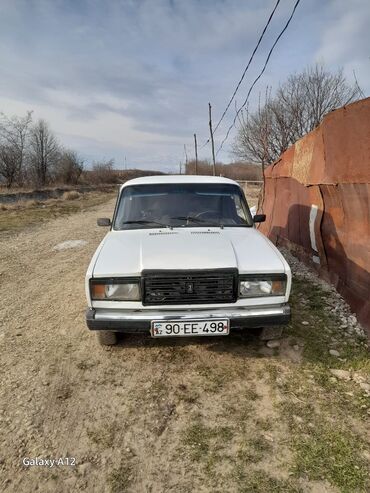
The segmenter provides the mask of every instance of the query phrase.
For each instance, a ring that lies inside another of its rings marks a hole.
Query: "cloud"
[[[370,54],[369,50],[370,42],[370,3],[366,0],[352,0],[350,10],[348,7],[348,2],[338,0],[332,3],[332,21],[323,32],[321,38],[321,44],[316,54],[316,58],[332,67],[341,66],[344,68],[344,72],[348,79],[353,82],[353,71],[354,69],[363,89],[364,89],[368,96],[370,92]]]
[[[105,2],[101,0],[68,0],[52,2],[45,0],[3,0],[0,5],[0,68],[0,109],[9,114],[25,109],[34,109],[35,117],[46,117],[61,139],[81,152],[89,159],[113,156],[120,162],[125,155],[135,165],[149,166],[153,163],[176,167],[183,156],[184,143],[191,150],[195,131],[201,144],[208,136],[208,102],[212,102],[214,118],[217,122],[229,98],[274,4],[272,0],[241,2],[237,0],[127,0],[119,2]],[[343,65],[349,75],[353,64],[359,80],[369,80],[369,62],[365,47],[369,45],[368,25],[370,8],[365,0],[356,0],[348,13],[348,2],[336,0],[323,3],[317,0],[301,4],[291,25],[277,47],[263,79],[252,95],[251,106],[255,105],[266,84],[276,87],[290,72],[302,70],[306,65],[322,58],[332,67]],[[280,6],[237,98],[239,102],[243,100],[250,84],[262,66],[268,50],[289,14],[295,0],[289,0]],[[216,133],[216,145],[220,142],[233,115],[232,110]],[[201,157],[209,157],[210,151],[207,147],[200,152]],[[220,158],[229,159],[227,145]]]

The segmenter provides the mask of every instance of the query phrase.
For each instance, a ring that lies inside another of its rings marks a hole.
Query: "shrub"
[[[73,191],[68,191],[63,193],[63,197],[62,195],[63,200],[75,200],[80,198],[81,196],[82,195],[78,192],[76,191],[71,190]]]

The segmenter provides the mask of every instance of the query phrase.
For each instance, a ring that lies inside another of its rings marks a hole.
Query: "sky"
[[[175,172],[185,160],[185,146],[189,160],[194,157],[193,133],[197,134],[199,147],[208,139],[208,101],[212,104],[213,123],[217,123],[231,96],[276,0],[0,0],[0,111],[8,115],[23,115],[29,110],[33,110],[33,119],[45,118],[62,144],[79,152],[89,167],[90,162],[113,158],[117,168],[140,168]],[[292,22],[276,47],[264,74],[250,96],[250,108],[257,106],[259,97],[269,85],[273,92],[291,73],[298,72],[315,63],[323,63],[330,71],[342,67],[350,83],[354,82],[353,70],[365,95],[370,96],[370,0],[301,0]],[[261,69],[271,46],[290,14],[296,0],[282,0],[236,97],[237,104],[244,100],[252,82]],[[234,103],[215,134],[215,146],[217,150],[235,114]],[[231,146],[236,133],[234,129],[216,159],[225,162],[232,160]],[[211,147],[207,145],[199,150],[199,159],[211,159]]]

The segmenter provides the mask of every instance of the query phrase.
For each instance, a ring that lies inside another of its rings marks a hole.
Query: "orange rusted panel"
[[[325,210],[321,226],[321,233],[328,261],[328,269],[331,280],[340,292],[345,296],[356,311],[362,321],[370,323],[370,216],[369,212],[370,184],[345,184],[337,186],[325,185],[320,186],[325,204]]]
[[[330,113],[324,120],[323,125],[323,138],[325,146],[325,153],[326,163],[325,172],[320,179],[320,183],[324,184],[335,183],[368,183],[370,172],[369,166],[370,150],[370,97]]]
[[[267,221],[258,228],[277,244],[289,245],[304,260],[313,263],[321,275],[332,282],[348,301],[362,323],[370,330],[370,98],[361,101],[335,111],[326,116],[320,126],[287,150],[275,164],[266,169],[266,184],[263,209],[267,216]]]

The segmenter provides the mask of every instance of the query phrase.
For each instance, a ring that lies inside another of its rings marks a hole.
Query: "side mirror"
[[[266,215],[264,214],[256,214],[253,218],[253,222],[256,223],[260,223],[265,221],[266,219]]]
[[[107,227],[111,226],[111,220],[108,218],[98,218],[97,221],[97,225],[100,226]]]

